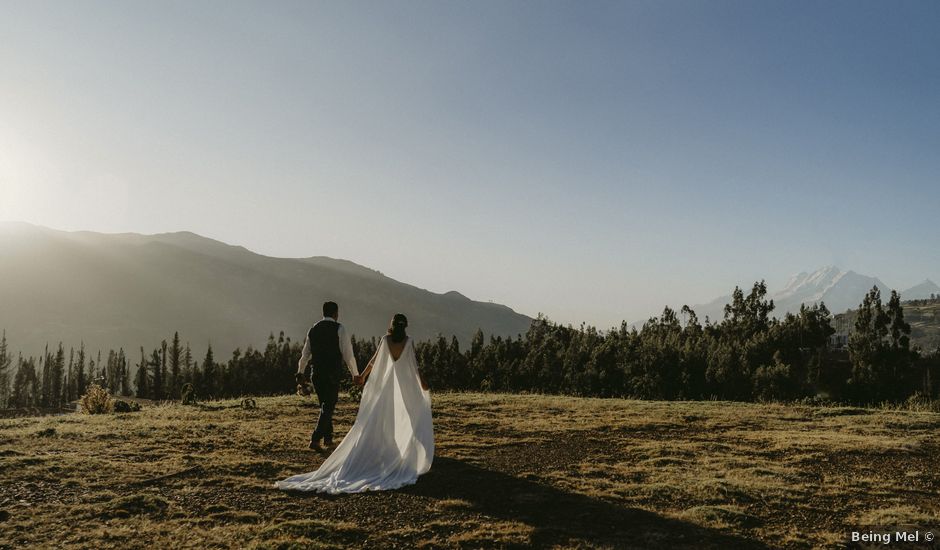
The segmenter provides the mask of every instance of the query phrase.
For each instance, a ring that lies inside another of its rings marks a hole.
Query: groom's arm
[[[311,350],[310,346],[309,337],[305,338],[305,342],[300,360],[299,359],[297,374],[304,374],[306,370],[306,367],[311,357]]]
[[[359,377],[359,372],[350,337],[346,331],[344,326],[340,324],[338,331],[342,356],[346,365],[353,377]]]

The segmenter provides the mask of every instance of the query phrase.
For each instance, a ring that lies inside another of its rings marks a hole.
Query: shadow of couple
[[[413,485],[395,492],[441,500],[456,499],[469,503],[472,511],[486,516],[523,523],[532,528],[530,546],[535,547],[573,546],[627,548],[738,548],[763,549],[769,547],[763,543],[643,510],[622,505],[602,499],[559,489],[546,484],[487,469],[458,459],[438,456],[434,460],[433,468]],[[368,493],[361,495],[367,498],[381,498],[382,493]],[[343,498],[318,495],[322,498]]]

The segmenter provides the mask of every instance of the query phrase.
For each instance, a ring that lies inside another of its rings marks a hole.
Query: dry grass
[[[274,480],[315,468],[323,458],[304,447],[316,410],[312,400],[295,396],[259,399],[257,409],[243,409],[237,399],[204,406],[156,406],[137,413],[98,416],[74,415],[0,420],[0,547],[384,548],[626,548],[845,547],[849,530],[907,527],[940,529],[940,413],[711,402],[650,402],[539,396],[434,394],[437,453],[434,468],[415,485],[399,491],[337,497],[283,493],[272,488]],[[356,405],[345,399],[338,409],[337,428],[343,433],[352,421]]]

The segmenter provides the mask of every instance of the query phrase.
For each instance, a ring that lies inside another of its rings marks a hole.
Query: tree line
[[[929,297],[920,299],[908,300],[905,302],[913,306],[918,306],[935,305],[940,304],[940,296],[939,296],[933,292]]]
[[[937,356],[924,357],[910,346],[910,325],[905,322],[900,296],[894,291],[886,303],[875,287],[864,298],[846,350],[832,347],[832,316],[824,304],[801,307],[799,313],[773,318],[774,301],[766,299],[766,283],[758,282],[748,293],[736,288],[720,322],[700,321],[694,311],[687,306],[678,311],[668,308],[636,329],[624,323],[618,329],[603,333],[592,327],[574,328],[553,323],[540,315],[521,338],[491,337],[487,343],[479,331],[464,354],[455,339],[438,338],[417,348],[419,360],[432,387],[465,390],[562,393],[586,396],[664,399],[792,400],[821,397],[834,400],[867,403],[904,400],[912,396],[933,398],[938,367]]]
[[[763,281],[754,284],[748,293],[737,287],[720,321],[700,320],[688,305],[678,311],[668,308],[638,328],[625,324],[609,332],[583,325],[576,328],[555,323],[540,315],[525,333],[516,337],[490,336],[479,330],[464,350],[456,338],[442,336],[415,344],[421,370],[432,387],[439,390],[554,393],[584,396],[660,399],[792,400],[822,396],[835,400],[865,403],[934,397],[939,357],[912,348],[899,294],[893,291],[885,303],[876,287],[863,298],[846,350],[832,348],[832,316],[824,304],[801,307],[800,311],[776,318]],[[271,334],[264,349],[236,349],[227,360],[217,361],[211,345],[202,360],[194,358],[189,344],[182,343],[178,332],[147,353],[142,346],[133,376],[125,350],[109,351],[106,359],[88,357],[84,346],[66,353],[61,345],[37,358],[18,356],[14,365],[4,333],[0,343],[0,405],[15,407],[57,407],[77,399],[92,382],[115,394],[158,400],[178,400],[189,383],[198,399],[292,393],[302,343]],[[353,346],[361,369],[376,350],[378,340],[353,338]]]

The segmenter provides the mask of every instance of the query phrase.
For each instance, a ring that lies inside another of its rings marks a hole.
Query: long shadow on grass
[[[417,484],[400,492],[440,499],[459,499],[469,502],[476,511],[487,515],[525,523],[535,529],[532,541],[534,547],[548,547],[573,543],[577,539],[604,546],[642,548],[767,548],[764,544],[642,510],[627,507],[603,500],[565,491],[543,484],[487,469],[452,458],[436,457],[431,471],[420,478]]]

